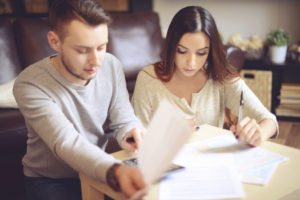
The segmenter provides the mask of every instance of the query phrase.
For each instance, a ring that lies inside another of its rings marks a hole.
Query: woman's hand
[[[231,126],[230,129],[235,135],[238,140],[246,143],[252,146],[257,146],[261,144],[265,139],[263,137],[262,130],[260,126],[255,119],[251,119],[248,117],[246,117],[243,119],[236,125]]]

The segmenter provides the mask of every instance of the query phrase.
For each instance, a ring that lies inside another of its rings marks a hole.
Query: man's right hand
[[[148,186],[145,181],[140,171],[137,167],[134,167],[128,166],[124,164],[120,164],[119,166],[114,169],[115,176],[119,184],[121,192],[127,197],[132,197],[137,192],[141,190],[143,190],[145,191],[144,195],[146,195]]]

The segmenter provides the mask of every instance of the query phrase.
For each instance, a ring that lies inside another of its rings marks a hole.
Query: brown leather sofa
[[[138,72],[141,68],[147,65],[158,61],[163,41],[158,15],[154,12],[142,12],[144,13],[126,14],[112,14],[113,21],[110,25],[109,32],[109,40],[108,51],[118,57],[123,64],[129,93],[133,92],[135,80]],[[17,76],[21,70],[38,60],[54,53],[48,45],[46,35],[49,28],[47,19],[33,18],[23,18],[21,19],[0,19],[0,84],[7,82]],[[18,109],[0,108],[0,199],[24,199],[22,166],[21,160],[26,151],[26,129],[23,117]],[[241,51],[234,47],[226,47],[230,61],[239,68],[243,66],[244,57]],[[108,149],[110,153],[114,148]]]

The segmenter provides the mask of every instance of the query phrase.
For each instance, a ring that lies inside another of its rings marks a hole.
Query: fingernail
[[[126,137],[126,142],[131,143],[135,143],[135,141],[133,137],[128,137],[127,139]]]

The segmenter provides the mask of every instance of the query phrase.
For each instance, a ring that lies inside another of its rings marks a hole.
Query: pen
[[[244,98],[243,95],[243,91],[241,91],[240,101],[238,115],[238,122],[240,122],[242,120],[243,114]]]

